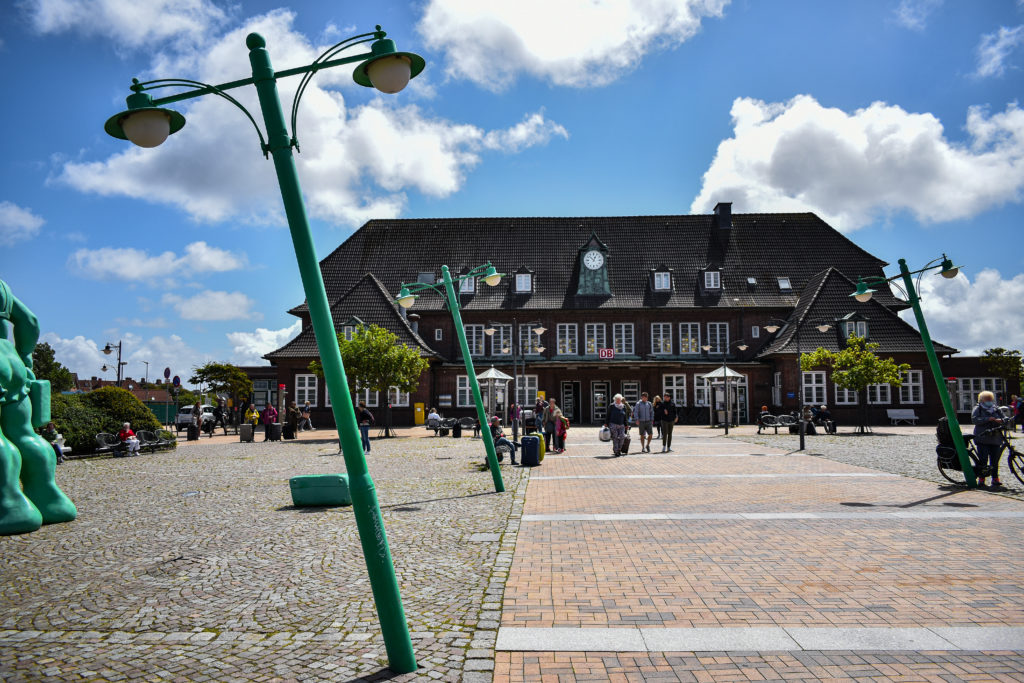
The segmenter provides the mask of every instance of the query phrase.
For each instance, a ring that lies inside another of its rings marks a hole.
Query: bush
[[[106,387],[84,394],[62,395],[58,394],[51,397],[51,416],[59,432],[63,434],[66,444],[71,447],[73,453],[91,452],[96,449],[95,435],[101,432],[118,433],[124,422],[131,422],[133,431],[137,432],[141,429],[155,431],[160,430],[162,426],[152,411],[128,391],[115,387]]]

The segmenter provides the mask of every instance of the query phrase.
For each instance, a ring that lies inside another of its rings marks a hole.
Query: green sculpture
[[[77,511],[72,501],[60,490],[55,481],[56,459],[53,448],[33,430],[50,421],[50,390],[48,381],[35,379],[32,369],[32,354],[39,337],[38,318],[20,301],[14,297],[6,283],[0,279],[0,535],[11,535],[35,531],[42,525],[70,521],[76,518]],[[8,337],[8,320],[13,326],[13,343]]]

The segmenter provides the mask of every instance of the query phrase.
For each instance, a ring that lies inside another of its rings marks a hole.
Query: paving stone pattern
[[[82,459],[60,465],[57,480],[78,506],[80,519],[21,536],[0,538],[0,680],[314,680],[391,679],[351,507],[294,508],[287,480],[294,475],[345,472],[335,441],[306,439],[300,442],[238,444],[180,444],[177,451],[124,459]],[[504,465],[506,493],[495,495],[479,439],[376,440],[367,461],[377,489],[420,670],[394,680],[490,680],[503,589],[515,542],[502,540],[511,513],[521,514],[525,470]]]

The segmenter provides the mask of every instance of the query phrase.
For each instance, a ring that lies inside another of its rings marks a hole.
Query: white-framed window
[[[654,272],[654,289],[657,291],[666,291],[671,289],[671,273],[667,272]]]
[[[701,352],[700,335],[700,323],[679,323],[679,350],[680,354],[698,354]]]
[[[330,408],[332,406],[329,389],[325,381],[325,407]]]
[[[792,286],[790,278],[786,276],[781,276],[777,278],[780,291],[792,291]]]
[[[772,404],[774,406],[782,406],[782,372],[775,372],[773,376],[773,383],[771,388]]]
[[[721,287],[720,271],[707,271],[704,273],[705,285],[705,289],[720,289]]]
[[[871,384],[867,386],[867,400],[868,404],[879,405],[891,404],[891,385],[888,383],[880,383],[878,384]]]
[[[532,291],[533,287],[532,273],[518,273],[515,277],[515,291],[518,293],[527,293]]]
[[[307,400],[313,408],[318,405],[317,400],[317,393],[318,379],[316,375],[310,374],[301,374],[295,376],[296,385],[294,397],[297,404],[302,406]]]
[[[845,324],[845,337],[848,338],[853,335],[862,338],[867,338],[868,325],[867,321],[847,321]]]
[[[532,331],[539,325],[531,324],[519,325],[519,335],[520,351],[523,355],[530,354],[535,354],[539,353],[538,349],[540,345],[539,340],[539,336]]]
[[[396,407],[409,407],[410,395],[408,392],[400,392],[396,386],[390,386],[388,393],[388,401],[391,406]]]
[[[352,325],[345,325],[343,328],[343,337],[347,342],[352,340],[356,330],[356,327]]]
[[[435,341],[441,341],[443,338],[443,332],[442,328],[437,328],[435,329],[435,333],[434,335]]]
[[[471,356],[481,356],[485,355],[484,338],[485,340],[484,325],[475,324],[465,325],[464,328],[468,349]]]
[[[651,323],[651,353],[657,355],[668,355],[672,353],[672,327],[671,323]]]
[[[526,375],[519,378],[519,382],[517,388],[518,398],[517,403],[527,408],[531,409],[536,402],[538,386],[538,375]]]
[[[856,405],[858,402],[857,392],[852,390],[842,388],[837,385],[835,387],[835,403],[838,405]]]
[[[492,356],[510,356],[512,352],[512,325],[498,324],[500,325],[493,325],[494,332],[491,336],[491,352]]]
[[[809,371],[802,373],[802,388],[804,399],[804,404],[817,405],[821,405],[826,403],[825,371]]]
[[[669,394],[677,407],[686,405],[686,374],[665,374],[663,377],[663,391],[662,395]]]
[[[910,370],[902,374],[903,383],[900,387],[900,404],[923,404],[923,375],[921,370]]]
[[[958,412],[972,412],[977,402],[977,395],[983,391],[991,391],[998,397],[1002,396],[1004,401],[1008,400],[1005,392],[1004,379],[992,377],[982,377],[980,378],[958,378],[957,405]]]
[[[557,355],[574,355],[578,354],[577,323],[561,323],[557,325]]]
[[[751,337],[755,339],[759,338],[760,336],[760,327],[758,326],[752,326],[751,329]]]
[[[597,355],[598,349],[607,348],[606,341],[606,325],[603,323],[585,323],[585,349],[584,353],[588,355]]]
[[[467,375],[458,375],[457,380],[456,407],[472,407],[474,404],[471,387],[470,388],[469,379]]]
[[[419,272],[417,276],[417,283],[433,284],[436,280],[434,272]]]
[[[707,327],[708,331],[707,341],[710,346],[710,353],[715,354],[719,354],[727,352],[729,345],[729,334],[728,323],[708,323]]]
[[[621,386],[621,393],[625,402],[631,407],[635,405],[639,401],[640,393],[640,383],[637,381],[622,381]]]
[[[613,323],[613,347],[616,354],[630,355],[634,354],[634,328],[633,323]]]
[[[700,377],[698,374],[694,374],[694,401],[693,405],[696,407],[707,407],[709,403],[710,388],[708,382]]]
[[[460,293],[475,293],[475,278],[467,278],[460,281]]]
[[[367,407],[378,407],[379,403],[379,392],[366,389],[362,389],[357,386],[355,394],[355,399],[357,406],[359,401],[365,401]]]

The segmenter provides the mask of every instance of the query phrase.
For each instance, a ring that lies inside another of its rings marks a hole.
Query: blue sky
[[[353,84],[345,67],[320,73],[302,102],[298,164],[319,254],[323,257],[370,217],[672,214],[709,212],[717,201],[732,201],[734,212],[813,211],[869,251],[893,264],[902,256],[915,268],[947,252],[966,269],[955,281],[926,275],[921,288],[933,337],[966,351],[1024,346],[1024,241],[1020,212],[1024,189],[1024,70],[1024,2],[1007,1],[861,0],[854,2],[719,0],[526,0],[489,2],[466,0],[370,3],[179,0],[19,0],[0,5],[0,41],[7,150],[0,167],[0,275],[37,314],[59,360],[82,376],[102,376],[104,343],[123,341],[128,375],[158,377],[165,366],[184,377],[208,359],[253,365],[299,331],[286,310],[304,300],[271,163],[261,157],[255,132],[239,111],[210,96],[178,105],[189,124],[158,149],[142,150],[106,136],[101,126],[121,108],[131,79],[178,77],[217,83],[249,76],[245,34],[262,32],[277,70],[307,63],[332,43],[381,24],[399,46],[425,56],[428,68],[399,95],[385,96]],[[287,109],[297,78],[279,83]],[[254,92],[232,91],[256,113]]]

